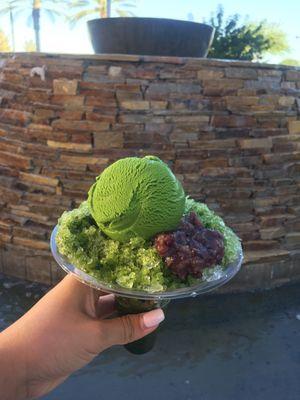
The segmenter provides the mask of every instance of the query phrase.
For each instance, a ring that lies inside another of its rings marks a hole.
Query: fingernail
[[[156,326],[164,320],[165,318],[163,311],[160,309],[155,309],[157,310],[153,310],[143,315],[143,322],[145,327],[147,328],[151,328]]]

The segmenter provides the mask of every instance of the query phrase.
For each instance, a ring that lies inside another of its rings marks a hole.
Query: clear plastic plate
[[[243,253],[238,254],[236,261],[230,264],[225,268],[216,269],[215,273],[206,277],[208,278],[194,285],[182,288],[160,292],[149,292],[137,290],[132,290],[124,288],[116,284],[108,284],[99,280],[78,268],[72,264],[62,255],[58,251],[55,240],[58,228],[56,225],[51,234],[50,244],[52,253],[57,263],[68,273],[72,273],[77,279],[93,288],[109,293],[113,293],[119,296],[138,299],[149,300],[168,300],[188,297],[192,297],[209,292],[223,285],[233,278],[240,269],[243,259]]]

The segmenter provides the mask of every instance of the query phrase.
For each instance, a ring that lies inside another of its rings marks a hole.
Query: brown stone
[[[18,125],[25,126],[30,122],[32,118],[32,114],[25,111],[21,111],[12,109],[6,109],[2,108],[4,109],[0,109],[0,121],[3,123],[7,122],[10,123]]]
[[[281,226],[285,223],[284,222],[291,218],[295,217],[294,216],[290,214],[276,214],[278,215],[262,216],[260,218],[260,223],[261,227]]]
[[[0,244],[11,243],[12,239],[12,235],[10,234],[4,233],[0,231]],[[0,266],[0,270],[1,272],[1,268]]]
[[[0,196],[1,200],[6,202],[13,203],[17,203],[20,199],[22,195],[22,192],[18,190],[13,189],[6,187],[1,187],[0,185]]]
[[[199,80],[203,80],[218,79],[223,78],[224,74],[224,69],[220,69],[222,68],[218,69],[202,69],[197,72],[197,76]]]
[[[248,79],[256,79],[257,77],[257,70],[253,68],[241,68],[227,67],[229,68],[225,68],[225,74],[227,78],[231,78]]]
[[[52,280],[51,283],[55,285],[56,284],[66,276],[66,272],[54,262],[51,262],[51,276]]]
[[[11,141],[10,141],[6,139],[2,140],[0,140],[0,151],[6,152],[9,153],[19,153],[21,149],[20,143],[21,145],[22,143],[23,142]]]
[[[171,132],[173,128],[173,126],[172,124],[162,123],[163,124],[151,123],[151,122],[145,124],[145,132],[154,133],[156,132],[162,134],[167,134]]]
[[[74,79],[75,80],[61,79],[54,79],[53,82],[53,91],[55,95],[76,95],[78,83],[78,81]]]
[[[18,237],[14,236],[13,239],[13,243],[19,245],[39,250],[48,250],[49,248],[49,243],[44,241],[34,240],[26,238]]]
[[[44,109],[36,108],[34,112],[33,119],[34,122],[44,121],[48,121],[49,119],[54,118],[55,112],[54,114],[54,110],[48,109]]]
[[[65,109],[77,109],[83,106],[84,100],[84,96],[79,96],[57,95],[53,95],[51,98],[51,103],[57,105],[61,105]]]
[[[116,108],[116,101],[115,96],[113,92],[100,92],[102,93],[97,96],[86,96],[85,105],[88,106],[96,107],[111,108]]]
[[[81,120],[83,116],[83,111],[81,110],[65,110],[63,111],[57,112],[56,115],[60,118],[64,120]]]
[[[235,94],[237,90],[243,88],[244,86],[244,81],[240,79],[227,79],[223,78],[225,79],[209,80],[203,80],[203,94],[209,96],[219,96],[226,95]]]
[[[26,278],[29,280],[38,282],[46,284],[51,284],[52,281],[51,276],[51,259],[49,255],[49,257],[43,256],[36,256],[32,257],[27,257],[26,260]]]
[[[279,244],[279,242],[275,240],[253,240],[255,241],[251,241],[243,242],[243,248],[247,251],[261,251],[278,248]]]
[[[272,146],[272,141],[270,138],[266,138],[264,139],[241,139],[237,141],[240,148],[243,149],[252,149],[259,148],[270,149]]]
[[[95,112],[95,109],[94,112],[86,112],[86,120],[96,121],[100,122],[113,123],[116,121],[116,114],[114,113],[108,114],[104,114],[103,111]]]
[[[279,226],[280,227],[275,227],[263,229],[260,229],[260,235],[262,240],[270,240],[280,238],[284,236],[285,235],[285,231],[283,227]]]
[[[104,149],[116,147],[118,148],[123,146],[124,140],[123,134],[118,132],[101,132],[103,133],[99,133],[94,136],[94,145],[95,149]]]
[[[299,81],[300,79],[300,71],[294,70],[290,70],[286,71],[286,80],[289,81]]]
[[[50,90],[46,89],[32,88],[33,89],[29,89],[24,97],[24,101],[29,102],[35,103],[38,102],[42,102],[46,103],[49,101],[51,93]]]
[[[155,116],[154,116],[150,114],[135,114],[131,113],[133,114],[122,114],[118,116],[117,122],[121,124],[143,124],[149,122],[149,123],[158,124],[162,124],[165,122],[170,123],[168,122],[173,122],[168,120],[167,121],[163,117]]]
[[[201,85],[197,84],[189,83],[170,83],[163,82],[159,83],[150,83],[149,87],[146,92],[146,99],[151,98],[153,98],[157,96],[164,96],[170,93],[180,93],[178,94],[185,93],[200,93],[202,88],[201,89]]]
[[[108,69],[107,65],[91,65],[87,67],[87,72],[91,74],[106,74]]]
[[[60,119],[56,120],[52,122],[52,127],[56,129],[75,131],[96,132],[106,130],[110,127],[108,123],[93,121],[88,120],[78,121],[66,120]]]
[[[235,148],[236,146],[236,140],[234,139],[226,139],[224,140],[208,140],[210,141],[200,140],[194,141],[190,140],[190,143],[191,147],[200,147],[204,150],[218,149],[223,150],[230,148]]]
[[[285,237],[285,247],[289,249],[290,250],[298,250],[300,247],[300,232],[289,232],[291,233],[287,233]]]
[[[255,118],[251,116],[246,116],[228,115],[224,115],[222,116],[214,116],[212,119],[212,125],[216,127],[222,127],[220,128],[229,127],[235,128],[238,127],[250,127],[255,126],[256,122]]]
[[[170,115],[166,117],[165,120],[168,123],[179,123],[177,124],[185,123],[189,124],[190,123],[201,123],[208,124],[208,123],[210,119],[209,115],[179,115],[181,116],[174,115]]]
[[[266,94],[266,91],[270,91],[279,92],[280,90],[280,80],[278,79],[268,79],[264,78],[266,79],[256,80],[249,80],[245,81],[245,88],[248,89],[254,89],[264,91]]]
[[[22,255],[20,251],[16,252],[11,249],[10,250],[4,249],[0,249],[2,257],[2,263],[3,273],[23,279],[26,278],[25,259],[23,255]]]
[[[87,180],[89,179],[85,178],[84,180],[72,180],[70,179],[63,181],[63,186],[64,190],[78,191],[82,192],[86,194],[90,188],[93,183],[94,183],[94,179]]]
[[[289,252],[285,250],[275,249],[270,249],[272,250],[254,251],[250,251],[246,252],[244,262],[244,264],[252,263],[265,262],[267,261],[272,262],[288,258],[289,256]]]
[[[22,155],[5,152],[0,151],[0,164],[4,164],[5,165],[27,170],[31,168],[32,163],[30,158],[22,156]]]
[[[82,95],[98,96],[104,93],[110,92],[114,92],[118,84],[104,83],[89,82],[79,81],[78,86],[79,84],[79,93]]]
[[[281,163],[282,163],[290,161],[299,161],[300,159],[300,152],[298,151],[294,151],[296,152],[283,153],[269,154],[265,154],[263,155],[263,159],[266,164],[269,164],[278,163],[279,159]]]
[[[168,104],[168,102],[166,101],[150,101],[150,108],[151,108],[156,110],[157,109],[166,109]]]
[[[133,100],[137,101],[139,100],[143,100],[142,94],[140,90],[136,92],[135,91],[119,90],[116,91],[116,97],[119,102],[125,101],[129,101]],[[139,87],[140,89],[140,86],[136,85]]]
[[[256,96],[227,96],[226,99],[227,109],[233,111],[239,110],[243,110],[248,111],[251,106],[257,105],[259,98]]]

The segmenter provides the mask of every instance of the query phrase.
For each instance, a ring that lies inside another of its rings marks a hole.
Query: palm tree
[[[11,51],[10,44],[9,46],[9,41],[7,37],[3,31],[1,29],[0,31],[0,52],[7,52]]]
[[[40,43],[40,24],[41,12],[44,12],[53,22],[55,18],[64,15],[64,5],[68,4],[68,1],[64,0],[32,0],[32,7],[31,14],[35,36],[36,48],[39,53],[41,48]]]
[[[14,53],[15,51],[15,35],[14,31],[15,15],[19,10],[20,12],[20,1],[18,0],[1,0],[0,9],[0,15],[4,15],[9,14],[10,21],[11,39],[12,46]]]
[[[74,0],[70,2],[70,8],[75,10],[75,14],[68,18],[72,25],[87,16],[97,16],[102,18],[111,17],[111,7],[114,6],[115,13],[119,16],[133,16],[133,14],[129,9],[136,6],[136,0]]]

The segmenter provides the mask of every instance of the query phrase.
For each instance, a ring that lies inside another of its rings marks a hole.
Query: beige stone
[[[284,228],[280,226],[281,227],[275,227],[263,229],[260,229],[260,231],[261,239],[266,240],[270,240],[282,237],[285,235],[285,230]]]
[[[168,102],[166,101],[150,101],[150,108],[153,109],[166,109],[168,105]]]
[[[215,79],[219,79],[223,77],[224,75],[224,69],[220,69],[202,69],[197,72],[197,75],[198,79],[203,80]]]
[[[54,79],[53,82],[53,91],[55,95],[76,95],[78,85],[78,81],[74,79],[75,80],[61,79]]]
[[[59,181],[58,179],[52,178],[47,176],[32,174],[21,172],[20,172],[19,176],[21,181],[23,181],[35,183],[41,185],[52,186],[56,187],[58,185]]]
[[[122,67],[114,66],[110,66],[108,70],[108,72],[109,76],[114,77],[121,75],[122,71]]]
[[[121,101],[121,103],[120,104],[122,108],[130,110],[147,110],[150,108],[150,104],[149,101]]]
[[[44,241],[34,240],[26,238],[18,237],[13,237],[13,243],[19,245],[35,249],[42,250],[48,250],[49,248],[49,243]]]
[[[280,105],[284,107],[292,107],[295,103],[295,97],[291,96],[281,96],[278,101],[279,105]]]
[[[95,164],[107,164],[109,161],[109,159],[105,158],[98,157],[74,156],[64,155],[64,154],[60,156],[61,161],[69,164],[72,165],[73,163],[78,164],[94,165]]]
[[[47,145],[52,148],[72,150],[84,151],[88,151],[92,149],[92,145],[90,144],[71,143],[59,142],[51,140],[47,140]]]
[[[300,134],[300,120],[296,121],[290,121],[288,125],[290,135],[291,134]]]
[[[288,258],[289,256],[289,252],[285,250],[277,249],[272,250],[252,251],[247,251],[245,254],[244,264],[252,263],[265,262],[272,262]]]

